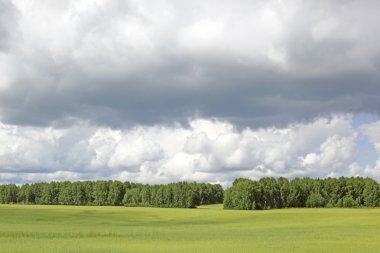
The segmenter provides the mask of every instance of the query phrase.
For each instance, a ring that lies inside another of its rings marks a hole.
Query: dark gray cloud
[[[7,66],[0,71],[3,78],[0,85],[0,120],[6,123],[28,125],[60,125],[78,119],[91,121],[95,124],[119,127],[124,125],[184,122],[190,117],[216,117],[245,125],[275,125],[309,119],[334,113],[379,113],[380,89],[379,61],[380,47],[380,35],[376,31],[380,15],[380,5],[378,1],[365,1],[354,0],[337,2],[327,1],[215,1],[178,1],[170,3],[163,1],[102,1],[94,2],[84,1],[40,2],[8,1],[0,1],[0,48],[7,48],[0,55],[0,66]]]

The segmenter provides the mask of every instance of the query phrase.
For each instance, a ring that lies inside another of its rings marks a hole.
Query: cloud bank
[[[116,127],[144,124],[150,125],[175,122],[186,123],[189,117],[218,118],[242,125],[258,126],[285,125],[291,122],[339,113],[379,113],[380,89],[378,89],[380,64],[380,35],[377,30],[380,14],[380,5],[378,1],[349,0],[336,2],[328,1],[275,0],[235,1],[124,1],[88,0],[51,2],[47,1],[2,0],[0,18],[0,74],[2,78],[0,85],[0,120],[8,124],[37,125],[41,126],[69,124],[76,120],[89,120],[95,124]]]
[[[362,114],[378,116],[380,105],[380,34],[377,27],[380,20],[380,2],[375,0],[313,1],[291,0],[181,1],[151,0],[78,0],[50,1],[0,0],[0,182],[29,182],[41,180],[88,179],[114,178],[155,183],[182,180],[214,181],[226,184],[236,177],[288,176],[312,176],[367,175],[379,178],[380,162],[373,166],[357,161],[358,150],[363,150],[359,140],[365,137],[380,155],[378,122],[361,123],[359,129],[353,126],[352,118]]]
[[[135,127],[127,130],[118,130],[102,127],[94,127],[86,123],[63,129],[34,127],[19,127],[4,124],[0,125],[0,143],[8,143],[0,148],[0,178],[2,182],[11,181],[26,182],[30,181],[49,180],[120,179],[148,183],[164,183],[183,180],[217,182],[227,185],[236,177],[260,178],[266,176],[282,176],[290,178],[308,176],[320,177],[339,176],[369,175],[368,168],[356,168],[356,172],[348,169],[357,165],[355,162],[357,131],[352,128],[351,118],[347,116],[334,116],[329,118],[319,118],[307,123],[290,124],[285,128],[265,128],[255,129],[247,128],[240,130],[227,121],[200,119],[190,120],[187,128],[181,125],[169,126],[160,125]],[[378,148],[379,136],[371,132],[372,128],[378,129],[379,122],[375,124],[363,125],[362,130],[367,133]]]

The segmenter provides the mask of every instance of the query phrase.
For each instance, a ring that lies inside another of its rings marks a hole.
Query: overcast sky
[[[380,34],[377,27],[380,22],[380,2],[376,0],[313,1],[293,0],[217,0],[170,1],[158,0],[86,0],[60,1],[0,0],[0,183],[19,183],[56,180],[115,179],[149,183],[165,183],[179,180],[217,182],[227,186],[236,177],[260,178],[265,176],[288,177],[369,176],[380,181]]]

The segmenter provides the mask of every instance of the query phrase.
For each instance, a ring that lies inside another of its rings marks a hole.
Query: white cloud
[[[354,161],[356,132],[351,128],[351,118],[344,116],[334,116],[330,118],[319,118],[307,123],[292,124],[285,128],[238,129],[229,122],[209,119],[191,119],[188,128],[181,126],[141,126],[129,129],[113,129],[93,126],[81,123],[70,128],[62,129],[14,126],[1,124],[0,131],[0,141],[2,145],[0,149],[0,173],[3,181],[14,179],[18,181],[65,179],[85,179],[112,178],[143,182],[158,183],[182,180],[196,180],[228,183],[236,177],[245,176],[256,178],[264,176],[313,176],[324,177],[328,175],[345,175]]]
[[[41,129],[30,127],[19,127],[2,124],[0,124],[0,153],[1,161],[0,163],[2,168],[23,168],[25,167],[37,169],[43,167],[56,167],[56,163],[53,152],[58,139],[62,133],[60,130],[54,130],[50,128],[45,128]]]
[[[353,162],[355,153],[356,145],[355,141],[356,137],[355,135],[350,136],[346,137],[340,137],[335,135],[330,137],[324,142],[320,146],[320,154],[313,153],[309,153],[304,157],[300,157],[302,165],[310,171],[318,171],[327,173],[332,172],[347,167],[348,163],[346,162]]]
[[[373,145],[374,148],[378,156],[377,159],[376,163],[373,167],[368,165],[363,167],[358,165],[354,167],[355,171],[365,175],[365,176],[372,177],[378,179],[380,179],[380,121],[362,125],[359,129],[360,133],[368,137],[368,138]]]
[[[179,40],[180,47],[182,47],[186,50],[188,50],[192,53],[211,53],[210,49],[215,49],[215,45],[223,45],[223,42],[226,35],[223,30],[223,22],[218,21],[206,20],[201,20],[184,28],[180,31]]]

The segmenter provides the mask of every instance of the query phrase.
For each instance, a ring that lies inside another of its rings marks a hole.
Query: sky
[[[147,0],[66,0],[59,1],[0,0],[0,183],[25,183],[58,180],[119,180],[146,183],[164,183],[180,181],[213,182],[228,186],[237,177],[257,179],[263,177],[315,177],[364,176],[380,180],[380,66],[380,2],[376,0],[309,1],[295,0],[195,0],[191,1]]]

